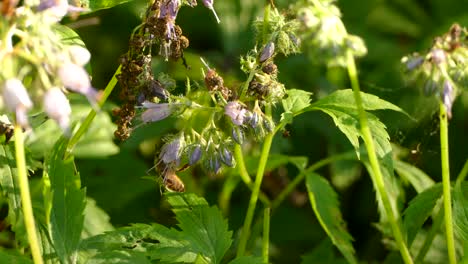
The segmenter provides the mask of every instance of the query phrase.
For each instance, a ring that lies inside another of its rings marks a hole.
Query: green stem
[[[264,209],[263,228],[263,233],[262,250],[263,264],[268,264],[269,262],[269,242],[270,222],[270,208],[268,207]]]
[[[405,242],[397,220],[395,217],[390,200],[386,191],[384,180],[380,167],[379,161],[375,149],[372,134],[367,122],[366,114],[363,106],[357,74],[354,58],[351,51],[347,51],[347,64],[348,72],[356,103],[359,115],[362,135],[366,148],[368,154],[369,160],[374,176],[375,183],[377,190],[381,197],[383,205],[387,215],[397,244],[404,262],[408,264],[413,262],[409,251]]]
[[[443,221],[443,216],[444,216],[442,208],[440,208],[436,215],[434,219],[434,221],[430,230],[426,236],[423,244],[415,260],[415,263],[423,263],[423,261],[435,237],[438,232]]]
[[[464,165],[464,166],[457,177],[456,184],[457,186],[461,184],[465,179],[468,174],[468,159],[467,159]]]
[[[237,253],[238,258],[239,257],[244,255],[246,247],[250,232],[250,228],[252,223],[256,205],[259,195],[262,181],[272,142],[274,134],[270,132],[265,138],[259,162],[253,190],[251,196],[245,220],[241,235],[240,241]]]
[[[96,115],[97,114],[95,109],[92,109],[86,118],[80,126],[78,130],[72,137],[68,142],[66,156],[69,156],[78,142],[79,140],[85,133],[88,129]],[[119,65],[119,66],[114,74],[112,78],[107,85],[103,93],[103,94],[98,103],[99,107],[102,107],[110,95],[114,88],[117,83],[117,78],[116,76],[120,73],[121,69],[121,65]]]
[[[452,219],[451,196],[449,160],[448,128],[447,113],[446,108],[442,101],[440,103],[440,111],[439,115],[440,121],[440,133],[441,155],[442,176],[443,194],[445,222],[446,235],[449,263],[454,264],[456,263],[456,258],[454,238],[453,229]]]
[[[338,160],[347,159],[355,159],[356,156],[354,151],[348,152],[341,154],[328,157],[317,162],[313,164],[306,169],[301,171],[298,176],[295,177],[294,180],[289,183],[271,204],[272,210],[276,209],[286,198],[301,182],[305,177],[309,173],[318,169],[330,163]]]
[[[245,163],[242,151],[241,145],[237,144],[236,145],[234,149],[235,158],[240,177],[246,186],[252,191],[253,191],[254,187],[253,185],[247,169]],[[265,206],[269,206],[271,202],[267,196],[262,192],[259,192],[259,197],[262,202]]]
[[[24,149],[24,136],[22,128],[20,126],[16,125],[14,129],[15,141],[15,148],[17,171],[20,190],[21,199],[25,225],[33,259],[35,264],[42,264],[43,262],[40,249],[32,207],[31,199],[28,181]]]

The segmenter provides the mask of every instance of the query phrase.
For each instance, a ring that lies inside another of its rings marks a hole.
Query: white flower
[[[71,63],[65,63],[59,67],[58,74],[60,79],[65,87],[72,91],[80,93],[87,97],[91,104],[95,105],[98,97],[98,93],[92,86],[88,75],[84,68],[75,64]]]
[[[62,91],[58,87],[53,87],[47,91],[43,98],[43,104],[44,110],[49,117],[56,121],[64,132],[67,133],[69,130],[70,116],[71,112],[71,108],[68,100]]]
[[[20,80],[16,79],[8,79],[3,85],[3,100],[6,107],[9,111],[15,112],[16,116],[16,122],[23,127],[28,127],[27,112],[28,109],[32,108],[33,104],[24,86]]]
[[[142,113],[141,118],[144,123],[155,122],[159,121],[168,117],[173,113],[176,108],[171,104],[167,103],[163,103],[159,104],[148,102],[147,101],[142,103],[143,107],[148,109]]]
[[[90,52],[85,48],[81,46],[77,45],[73,45],[68,47],[68,52],[70,55],[71,61],[75,64],[79,66],[83,66],[87,64],[90,60],[91,56]]]

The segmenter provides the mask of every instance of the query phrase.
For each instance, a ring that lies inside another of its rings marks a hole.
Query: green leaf
[[[231,237],[233,232],[228,231],[228,225],[217,208],[209,206],[205,200],[192,194],[179,194],[173,193],[166,195],[169,203],[172,207],[178,221],[178,227],[182,230],[170,229],[158,224],[151,225],[137,224],[130,227],[119,228],[119,229],[86,239],[81,245],[81,250],[86,250],[91,252],[96,251],[99,253],[125,249],[144,253],[149,259],[156,260],[163,262],[196,262],[202,259],[211,263],[220,263],[224,255],[232,243]]]
[[[84,221],[83,230],[81,236],[82,238],[86,238],[100,234],[105,232],[115,230],[110,222],[110,217],[100,208],[96,204],[95,200],[88,197],[86,201],[86,205],[84,213]]]
[[[59,24],[54,24],[53,29],[61,38],[61,43],[65,45],[76,45],[84,47],[86,47],[80,36],[72,29],[70,27]]]
[[[349,263],[357,263],[355,255],[355,251],[351,243],[352,239],[351,235],[347,232],[346,227],[339,208],[339,202],[337,198],[337,195],[326,179],[315,173],[309,172],[306,176],[306,183],[312,207],[321,225],[328,235],[334,244],[340,251]]]
[[[453,215],[454,231],[455,235],[463,241],[468,241],[468,201],[467,197],[468,193],[468,182],[464,182],[456,185],[453,191]],[[464,253],[468,255],[468,251]]]
[[[45,185],[51,187],[46,196],[52,196],[50,215],[46,212],[46,219],[49,219],[49,231],[51,240],[56,252],[57,256],[62,263],[71,263],[77,251],[83,227],[84,217],[83,213],[86,205],[86,198],[85,191],[80,188],[80,177],[76,172],[73,157],[64,160],[63,157],[66,150],[67,140],[61,139],[56,143],[51,154],[46,160],[44,174],[44,182],[51,181]],[[45,208],[50,207],[46,205]]]
[[[33,262],[31,259],[23,255],[21,255],[17,252],[10,250],[0,249],[0,263],[17,264],[32,264]]]
[[[229,264],[262,264],[263,262],[261,257],[247,256],[241,256],[243,257],[239,257],[229,262]]]
[[[403,214],[403,224],[407,232],[407,239],[408,245],[411,245],[418,231],[431,214],[438,200],[442,195],[442,185],[438,183],[420,193],[413,199],[411,201],[406,209]]]
[[[116,250],[112,251],[108,251],[100,253],[94,256],[85,263],[90,264],[106,264],[110,263],[115,264],[151,264],[151,262],[147,259],[143,253],[137,252],[133,252],[121,250]]]
[[[420,193],[435,184],[434,180],[433,180],[424,172],[418,168],[408,163],[399,160],[395,160],[394,163],[396,172],[403,178],[410,182],[417,192]]]
[[[287,98],[282,100],[282,104],[285,112],[296,113],[309,106],[310,106],[310,102],[311,100],[310,95],[311,97],[312,93],[302,90],[294,89],[289,89],[291,90],[287,90]]]
[[[304,109],[307,111],[314,110],[314,108],[327,108],[332,107],[346,108],[357,109],[354,97],[353,91],[350,89],[344,89],[342,90],[338,90],[327,96],[317,101],[310,106],[311,109]],[[399,112],[408,116],[406,112],[399,107],[391,103],[381,99],[377,96],[370,94],[360,92],[362,100],[364,110],[391,110]]]
[[[344,264],[348,262],[345,259],[341,258],[337,258],[335,255],[333,245],[330,239],[327,238],[322,241],[319,245],[310,252],[301,257],[303,258],[302,259],[301,264],[317,264],[321,263],[332,264]]]
[[[77,4],[82,7],[91,9],[92,11],[93,12],[98,10],[103,9],[111,8],[117,5],[125,3],[131,1],[129,0],[77,0]]]
[[[20,244],[25,246],[28,245],[28,240],[23,220],[23,216],[21,206],[21,199],[18,179],[13,142],[11,142],[7,145],[0,144],[0,184],[2,195],[6,197],[8,202],[8,212],[7,221],[11,226],[12,230],[15,232],[16,238],[20,243]]]
[[[178,225],[183,231],[184,238],[189,241],[194,252],[197,252],[210,259],[212,263],[221,263],[222,258],[231,245],[232,232],[228,231],[227,221],[224,220],[220,210],[215,207],[209,207],[205,200],[192,194],[183,194],[171,195],[166,195],[179,223]]]
[[[88,130],[83,137],[78,143],[73,151],[74,157],[85,158],[105,157],[116,154],[120,151],[113,141],[114,137],[113,134],[117,126],[113,124],[109,114],[104,111],[100,111],[95,118]],[[43,158],[47,153],[51,152],[54,145],[62,134],[62,132],[55,122],[48,120],[37,128],[33,137],[28,137],[26,144],[36,158]],[[92,108],[86,100],[86,99],[78,95],[69,95],[72,107],[72,112],[71,123],[82,122]]]

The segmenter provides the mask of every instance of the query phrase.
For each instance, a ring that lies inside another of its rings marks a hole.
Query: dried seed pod
[[[262,71],[267,74],[272,75],[273,75],[277,74],[278,70],[277,69],[277,65],[272,62],[270,62],[266,64],[262,67]]]

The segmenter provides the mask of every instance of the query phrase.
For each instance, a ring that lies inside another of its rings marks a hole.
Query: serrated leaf
[[[8,203],[8,213],[7,220],[16,235],[16,239],[24,246],[28,245],[28,240],[23,220],[23,216],[21,206],[21,199],[16,164],[13,143],[11,142],[7,145],[0,144],[0,185],[3,196],[7,197]]]
[[[151,262],[147,259],[143,253],[120,250],[116,250],[112,251],[108,251],[97,254],[91,258],[85,263],[90,264],[106,264],[110,263],[115,264],[151,264]]]
[[[229,262],[229,264],[262,264],[263,262],[261,257],[247,256],[241,256],[243,257],[239,257]]]
[[[464,182],[456,185],[453,191],[453,215],[454,231],[455,235],[463,241],[468,241],[468,201],[467,197],[468,193],[468,182]],[[465,254],[468,254],[466,251]]]
[[[313,103],[309,108],[322,108],[335,107],[357,109],[354,97],[353,91],[350,89],[344,89],[342,90],[338,90],[323,98]],[[379,110],[393,110],[399,112],[408,116],[406,112],[399,107],[374,95],[360,92],[362,100],[364,110],[370,110],[368,111]]]
[[[17,252],[12,251],[8,251],[4,249],[0,249],[0,263],[17,264],[32,264],[33,262],[31,259],[23,255],[21,255]]]
[[[50,213],[49,231],[51,240],[56,252],[57,256],[62,263],[73,263],[72,260],[77,252],[83,226],[84,218],[84,211],[86,204],[86,197],[85,192],[80,186],[80,177],[75,171],[74,160],[72,156],[65,160],[63,159],[67,144],[67,140],[60,139],[56,144],[52,152],[45,162],[44,179],[49,179],[50,193],[52,199]]]
[[[221,211],[214,207],[209,207],[205,200],[198,197],[193,194],[179,194],[175,195],[167,195],[169,204],[172,206],[179,224],[178,225],[183,231],[184,238],[189,241],[194,252],[197,252],[210,259],[210,263],[221,263],[222,258],[231,245],[232,232],[228,230],[227,222],[223,217]]]
[[[311,97],[312,93],[302,90],[296,89],[291,89],[287,90],[287,97],[281,101],[284,109],[284,112],[296,113],[309,106],[311,100],[310,95]]]
[[[115,230],[110,222],[110,217],[100,208],[96,204],[95,200],[88,197],[86,201],[86,205],[84,213],[84,221],[83,228],[81,236],[82,238],[86,238],[100,234],[105,232]]]
[[[395,167],[395,171],[403,178],[410,182],[417,192],[420,193],[428,188],[429,188],[435,184],[434,180],[433,180],[424,172],[418,168],[408,163],[399,160],[395,160],[394,163]]]
[[[349,263],[357,263],[357,260],[355,256],[355,251],[351,243],[352,239],[351,235],[347,232],[346,227],[339,208],[339,203],[337,197],[337,195],[326,179],[323,178],[319,175],[313,172],[309,172],[306,176],[306,184],[312,207],[322,227],[326,232],[334,244],[340,251]]]
[[[436,204],[438,199],[442,196],[442,185],[438,183],[422,192],[410,201],[409,205],[406,209],[403,214],[403,225],[407,232],[407,241],[408,245],[411,245],[418,231],[422,226],[427,219],[431,214]]]

